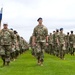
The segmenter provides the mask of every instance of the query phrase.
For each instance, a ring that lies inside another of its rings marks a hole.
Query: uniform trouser
[[[52,44],[49,44],[49,53],[52,54],[53,54],[53,49]]]
[[[70,44],[70,54],[73,55],[74,55],[74,51],[73,44]]]
[[[36,56],[35,55],[35,47],[31,47],[32,49],[32,53],[31,51],[32,55]]]
[[[46,46],[45,48],[45,52],[49,54],[50,53],[49,48],[49,46]]]
[[[39,42],[37,43],[36,44],[36,56],[38,60],[39,58],[42,63],[44,60],[44,53],[45,43],[43,42]]]
[[[2,54],[1,55],[2,60],[5,62],[10,62],[10,56],[11,46],[9,45],[4,45],[2,46],[1,47],[1,51],[2,49],[4,53]]]
[[[20,51],[19,51],[21,55],[23,52],[22,46],[19,47]]]
[[[15,53],[15,57],[16,59],[19,55],[20,51],[16,50]]]
[[[53,55],[56,55],[56,49],[55,42],[52,47],[53,47],[53,52],[52,50]]]
[[[64,45],[62,44],[60,44],[60,48],[59,53],[60,58],[63,59],[65,55],[65,50],[63,50]]]
[[[14,52],[11,52],[10,56],[11,54],[11,59],[14,59],[15,57],[15,50]]]
[[[23,53],[23,49],[21,47],[20,52],[21,55]]]
[[[55,44],[55,55],[58,56],[59,56],[59,46],[56,42]]]
[[[71,44],[67,43],[66,48],[66,53],[68,54],[70,51],[70,45]]]

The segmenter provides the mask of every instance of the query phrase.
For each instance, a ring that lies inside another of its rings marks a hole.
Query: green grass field
[[[12,62],[11,63],[9,67],[6,66],[1,68],[0,66],[0,75],[75,75],[75,56],[67,55],[66,55],[65,59],[66,58],[65,60],[61,60],[58,58],[57,57],[46,54],[45,53],[45,57],[44,66],[39,66],[36,64],[36,60],[35,57],[32,56],[30,51],[27,51],[27,52],[20,56],[19,56],[17,60]],[[2,65],[2,62],[0,58],[0,65]]]

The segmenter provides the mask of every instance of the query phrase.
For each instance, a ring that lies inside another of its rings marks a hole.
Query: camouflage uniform
[[[35,47],[36,46],[32,46],[32,37],[34,36],[31,36],[29,42],[30,46],[32,50],[31,54],[32,52],[32,55],[36,56],[35,55],[35,49],[34,51]]]
[[[60,32],[58,39],[59,40],[60,50],[59,51],[61,60],[62,59],[64,59],[66,47],[65,44],[65,34]]]
[[[60,57],[59,56],[59,44],[58,40],[59,32],[56,31],[55,36],[55,52],[54,52],[56,56]]]
[[[55,55],[55,31],[53,31],[53,55]]]
[[[48,38],[49,47],[48,45],[49,49],[48,47],[49,50],[48,50],[51,55],[53,52],[53,37],[51,33],[50,34]]]
[[[11,57],[11,60],[15,60],[15,53],[16,49],[15,48],[15,44],[12,45],[11,54],[10,53]]]
[[[48,37],[48,31],[46,27],[42,25],[37,25],[34,29],[33,33],[33,37],[34,35],[36,39],[36,56],[38,60],[39,58],[42,63],[43,61],[44,55],[44,51],[46,40],[47,35]]]
[[[21,39],[20,44],[22,53],[26,51],[29,47],[28,43],[21,37]]]
[[[15,39],[14,40],[14,41],[11,47],[11,49],[10,56],[11,60],[15,60]],[[9,29],[13,32],[14,33],[13,29]],[[15,36],[13,37],[15,38]]]
[[[74,55],[75,43],[75,35],[74,34],[70,34],[69,40],[70,42],[70,54],[73,55]]]
[[[70,37],[69,33],[67,33],[65,41],[66,41],[66,53],[68,54],[70,50],[70,43],[69,39]]]
[[[8,66],[10,62],[10,57],[11,47],[14,42],[14,34],[11,30],[7,29],[2,29],[0,32],[0,42],[1,46],[0,53],[1,56],[3,61],[3,65],[7,64]]]
[[[18,32],[14,31],[14,35],[15,41],[15,57],[16,59],[19,55],[20,51],[19,43],[20,37],[17,33]]]
[[[24,51],[25,50],[24,45],[24,41],[23,37],[20,37],[20,53],[21,55]]]

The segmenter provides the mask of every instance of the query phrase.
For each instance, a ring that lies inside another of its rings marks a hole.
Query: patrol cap
[[[18,33],[16,32],[18,31],[14,30],[14,34]]]
[[[54,30],[53,32],[55,32]]]
[[[21,37],[22,39],[24,38],[22,37]]]
[[[73,33],[73,31],[70,32]]]
[[[10,30],[13,30],[13,28],[10,28]]]
[[[60,28],[60,31],[64,29],[62,28]]]
[[[40,19],[39,17],[37,21],[42,20],[41,16]]]
[[[69,34],[69,32],[66,33]]]

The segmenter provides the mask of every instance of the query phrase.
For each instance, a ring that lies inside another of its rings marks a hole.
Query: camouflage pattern
[[[59,44],[58,39],[59,41],[58,36],[59,38],[59,32],[56,31],[55,34],[55,44],[54,42],[55,47],[54,54],[55,56],[59,56]]]
[[[75,43],[75,35],[74,34],[70,34],[69,40],[70,42],[70,54],[73,55],[74,55]]]
[[[12,48],[11,47],[14,42],[14,34],[11,30],[7,29],[2,29],[0,32],[0,43],[1,47],[0,50],[0,54],[4,63],[6,62],[7,63],[11,62],[10,61],[10,55]]]
[[[39,57],[41,61],[42,60],[44,59],[44,53],[45,43],[43,42],[37,42],[35,49],[35,52],[34,50],[37,60]]]
[[[43,51],[44,53],[44,47],[45,49],[44,44],[46,41],[46,37],[48,36],[48,32],[47,28],[43,25],[37,25],[34,29],[33,33],[33,37],[34,35],[36,39],[36,55],[37,59],[40,58],[40,60],[43,60],[44,56]]]
[[[6,31],[5,29],[2,29],[0,33],[0,44],[1,46],[11,46],[14,43],[14,35],[12,31],[8,29]],[[0,50],[3,51],[4,53],[1,54],[1,52],[0,52],[0,55],[5,54],[5,52],[4,52],[5,50],[3,49]],[[10,49],[11,50],[11,49]],[[4,50],[4,51],[3,50]]]
[[[24,44],[24,40],[21,36],[20,38],[20,54],[22,54],[23,53],[25,49]]]
[[[70,36],[68,32],[65,38],[67,39],[65,39],[66,45],[66,53],[68,54],[70,50]]]
[[[29,44],[31,48],[32,46],[32,37],[34,36],[31,36],[29,40]]]
[[[59,55],[61,59],[64,59],[66,47],[65,42],[65,34],[60,32],[58,39],[59,41],[59,48],[60,46],[59,54],[61,55]]]
[[[15,53],[16,51],[14,43],[11,47],[11,53],[10,54],[11,60],[15,60]]]
[[[49,43],[48,48],[48,52],[51,54],[53,54],[53,36],[51,32],[48,38],[48,45]]]
[[[16,59],[19,55],[20,49],[19,44],[20,36],[16,33],[15,35],[14,33],[15,41],[15,57]]]
[[[23,42],[23,47],[22,47],[24,51],[30,50],[29,49],[29,45],[26,41],[26,40],[22,38]]]
[[[53,33],[53,55],[55,55],[56,50],[55,52],[56,49],[55,44],[56,40],[55,37],[56,39],[55,32],[54,30]]]

